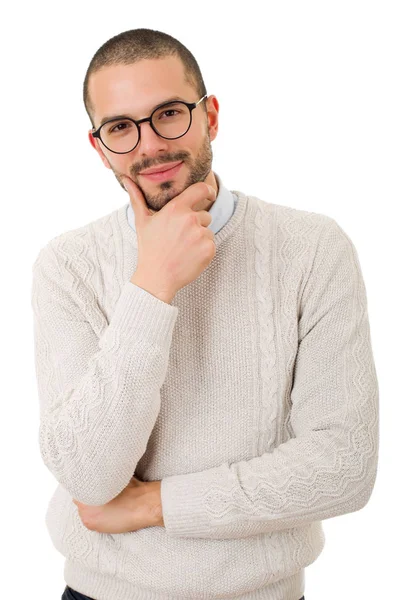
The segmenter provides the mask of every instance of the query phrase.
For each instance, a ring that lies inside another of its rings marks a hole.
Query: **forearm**
[[[128,281],[123,287],[110,319],[106,320],[90,290],[80,281],[79,296],[63,280],[63,259],[50,248],[41,253],[33,270],[32,302],[34,317],[35,354],[40,406],[39,442],[42,459],[57,480],[74,497],[88,504],[101,505],[118,495],[126,486],[144,452],[159,412],[160,404],[160,390],[167,371],[170,344],[178,309],[165,303]]]

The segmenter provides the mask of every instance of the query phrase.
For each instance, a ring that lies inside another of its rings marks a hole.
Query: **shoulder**
[[[275,246],[275,250],[278,258],[285,262],[290,261],[292,265],[300,262],[304,266],[309,263],[319,244],[321,237],[325,237],[325,232],[331,230],[344,233],[334,218],[326,214],[265,201],[255,196],[248,196],[249,212],[255,225],[255,235],[265,243],[269,243]]]
[[[55,236],[39,249],[32,264],[32,269],[35,270],[38,266],[46,264],[62,271],[63,276],[68,277],[68,273],[73,273],[85,279],[90,278],[90,272],[97,266],[99,253],[105,244],[109,244],[118,229],[117,224],[117,215],[120,208],[109,213],[79,227],[61,233]]]
[[[321,231],[326,227],[335,223],[335,219],[328,215],[322,213],[310,211],[286,205],[264,201],[255,196],[249,196],[249,202],[257,211],[269,219],[272,223],[282,234],[289,237],[306,235],[307,236],[318,236]]]
[[[104,263],[108,256],[115,257],[115,247],[119,229],[117,219],[117,215],[119,208],[110,213],[84,225],[64,232],[53,237],[38,251],[32,264],[32,293],[38,296],[51,297],[53,302],[59,302],[71,309],[77,307],[92,323],[95,330],[102,328],[104,320],[103,310],[100,304],[100,291],[102,287]]]
[[[277,203],[267,202],[255,196],[248,196],[248,218],[253,232],[255,245],[264,253],[268,251],[273,253],[280,266],[284,271],[299,268],[303,273],[309,270],[311,264],[322,261],[330,254],[339,258],[344,255],[353,255],[357,261],[357,252],[351,239],[338,222],[331,216],[323,213],[311,211]]]

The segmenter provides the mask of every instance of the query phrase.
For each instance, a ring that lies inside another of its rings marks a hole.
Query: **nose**
[[[164,150],[168,149],[169,140],[163,138],[156,133],[152,128],[149,121],[139,124],[140,130],[140,140],[138,144],[139,153],[143,155],[151,155],[160,150]]]

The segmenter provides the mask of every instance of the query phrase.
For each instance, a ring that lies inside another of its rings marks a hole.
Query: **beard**
[[[130,173],[130,177],[139,188],[143,196],[148,209],[154,212],[161,210],[169,201],[180,194],[187,188],[195,183],[204,181],[207,177],[211,170],[213,157],[210,138],[208,130],[207,133],[195,159],[191,159],[186,152],[177,153],[168,157],[164,162],[171,162],[184,161],[181,170],[178,174],[176,179],[167,180],[159,183],[153,181],[153,185],[157,190],[149,192],[137,182],[136,176]],[[117,180],[125,192],[125,189],[121,181],[121,177],[110,164],[112,170]],[[180,182],[178,177],[182,177],[182,170],[186,167],[188,171],[185,181]]]

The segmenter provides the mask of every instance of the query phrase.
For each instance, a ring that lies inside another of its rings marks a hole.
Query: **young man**
[[[141,29],[122,33],[105,43],[92,58],[84,83],[84,100],[92,125],[88,138],[103,162],[129,194],[129,202],[92,223],[55,237],[41,250],[33,266],[32,306],[34,310],[36,360],[41,407],[40,446],[43,460],[59,483],[49,505],[45,520],[55,546],[66,558],[64,600],[130,600],[134,598],[218,598],[295,600],[305,597],[305,568],[319,556],[324,546],[323,520],[362,509],[370,498],[376,477],[378,453],[378,386],[371,345],[365,286],[354,244],[334,219],[325,215],[274,204],[237,190],[229,191],[212,168],[211,143],[217,135],[219,105],[215,96],[208,96],[196,61],[184,46],[166,33]]]

